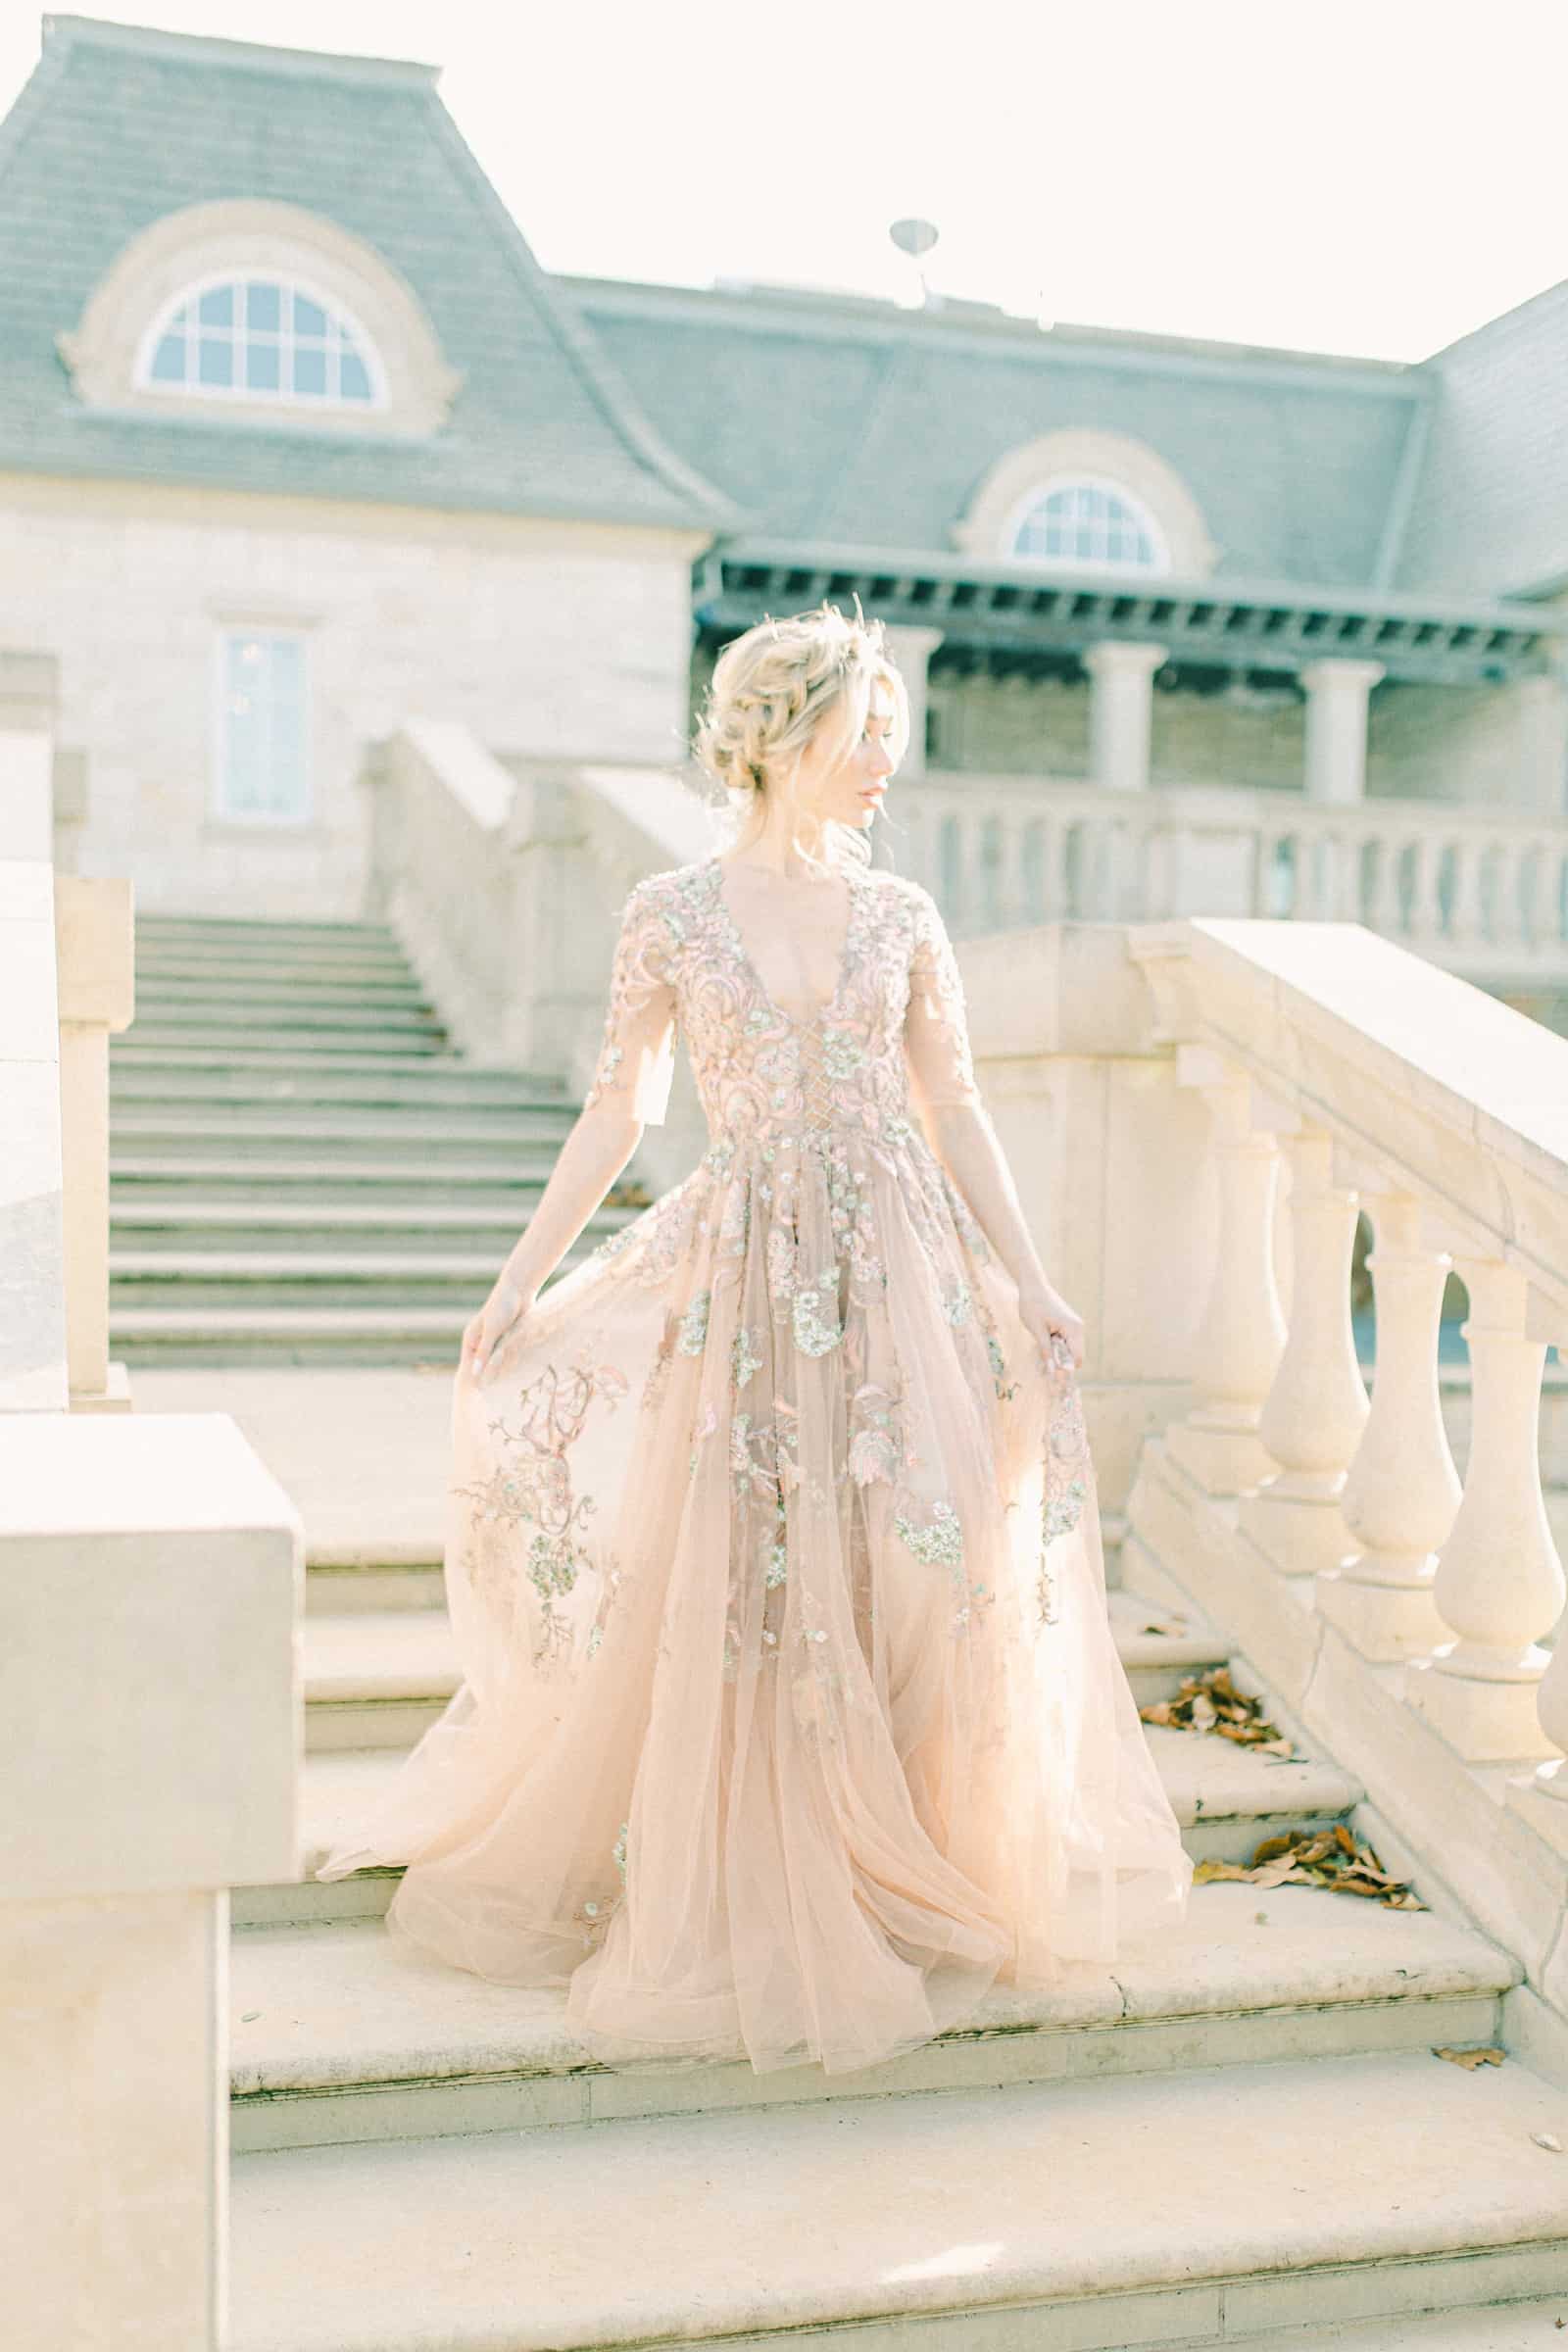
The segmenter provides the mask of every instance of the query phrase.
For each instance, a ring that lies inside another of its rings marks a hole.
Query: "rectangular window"
[[[234,821],[290,825],[308,823],[311,809],[304,635],[282,631],[226,629],[220,633],[218,651],[215,805],[218,816]]]

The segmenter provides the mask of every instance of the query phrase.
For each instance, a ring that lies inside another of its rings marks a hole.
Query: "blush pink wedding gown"
[[[978,1102],[956,962],[934,901],[908,879],[856,867],[837,988],[809,1021],[774,1004],[727,906],[716,856],[648,877],[626,899],[591,1102],[616,1095],[645,1119],[663,1119],[677,1033],[684,1038],[710,1126],[710,1146],[691,1172],[553,1285],[478,1382],[460,1366],[454,1389],[445,1585],[464,1681],[372,1809],[324,1860],[322,1880],[373,1864],[407,1864],[386,1927],[423,1953],[506,1984],[565,1987],[565,2027],[612,2065],[744,2058],[760,2072],[813,2059],[835,2074],[905,2052],[972,2015],[993,1983],[1042,1989],[1184,1917],[1193,1872],[1109,1629],[1094,1474],[1071,1364],[1043,1368],[1011,1280],[911,1114],[910,1076],[927,1103]]]

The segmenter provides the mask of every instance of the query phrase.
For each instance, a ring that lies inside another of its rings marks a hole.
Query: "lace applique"
[[[536,1667],[566,1653],[571,1642],[569,1622],[553,1605],[572,1592],[581,1572],[594,1564],[581,1535],[596,1506],[591,1495],[574,1496],[566,1454],[580,1436],[594,1397],[606,1398],[612,1411],[628,1391],[625,1376],[613,1365],[575,1365],[565,1372],[549,1363],[518,1394],[519,1418],[514,1426],[499,1415],[487,1423],[500,1458],[487,1480],[453,1489],[472,1504],[474,1525],[510,1524],[529,1531],[522,1554],[524,1574],[538,1600],[533,1657]],[[476,1591],[496,1584],[505,1554],[486,1549],[482,1558],[470,1550],[465,1563]]]
[[[649,878],[630,891],[622,909],[612,963],[601,1048],[581,1107],[588,1111],[603,1102],[612,1102],[645,1123],[664,1122],[673,1071],[677,1007],[673,949],[680,934],[671,931],[661,893]]]

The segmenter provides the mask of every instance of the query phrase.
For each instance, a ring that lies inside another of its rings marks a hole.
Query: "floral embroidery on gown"
[[[366,1819],[326,1856],[318,1877],[406,1862],[386,1927],[422,1952],[503,1984],[565,1986],[565,2028],[611,2064],[747,2058],[759,2072],[810,2060],[844,2072],[911,2048],[971,2015],[994,1983],[1043,1988],[1183,1917],[1193,1874],[1109,1629],[1093,1466],[1071,1363],[1043,1368],[1008,1276],[913,1116],[917,1102],[978,1102],[956,960],[933,899],[907,878],[855,867],[837,988],[808,1021],[776,1006],[728,909],[716,856],[645,878],[625,901],[590,1103],[612,1095],[662,1122],[679,1035],[690,1055],[711,1141],[689,1174],[549,1287],[480,1380],[456,1373],[444,1581],[464,1681]]]

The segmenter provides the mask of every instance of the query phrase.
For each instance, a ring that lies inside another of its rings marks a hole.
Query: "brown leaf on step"
[[[1433,2045],[1433,2053],[1443,2059],[1471,2071],[1482,2064],[1500,2065],[1504,2062],[1506,2052],[1495,2046],[1480,2046],[1468,2049]]]
[[[1151,1702],[1138,1710],[1143,1720],[1170,1728],[1214,1735],[1278,1757],[1294,1759],[1298,1755],[1295,1746],[1264,1714],[1260,1699],[1236,1688],[1227,1667],[1221,1664],[1201,1675],[1184,1678],[1174,1698]]]
[[[1150,1619],[1138,1629],[1141,1633],[1166,1636],[1180,1636],[1188,1631],[1187,1621],[1179,1616],[1168,1620]]]
[[[1201,1861],[1195,1866],[1194,1883],[1222,1879],[1247,1881],[1267,1887],[1297,1884],[1380,1901],[1393,1908],[1423,1910],[1430,1908],[1406,1884],[1385,1873],[1372,1847],[1359,1843],[1344,1822],[1316,1830],[1275,1834],[1258,1841],[1248,1866],[1213,1860]]]

